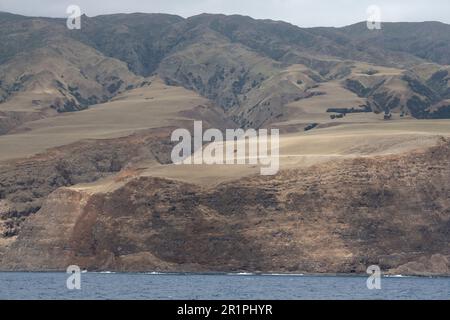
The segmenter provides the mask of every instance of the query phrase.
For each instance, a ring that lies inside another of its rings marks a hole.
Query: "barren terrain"
[[[0,270],[42,271],[63,270],[74,263],[87,270],[206,272],[364,273],[368,265],[378,265],[388,274],[450,275],[450,93],[448,25],[434,23],[388,24],[380,46],[377,34],[367,34],[360,24],[343,28],[301,28],[285,23],[238,16],[202,15],[185,19],[177,16],[140,14],[85,17],[82,32],[68,32],[60,19],[23,17],[0,12],[0,250]],[[178,165],[171,162],[172,132],[180,127],[192,131],[194,121],[203,121],[203,128],[280,129],[280,170],[275,176],[260,176],[260,165]]]

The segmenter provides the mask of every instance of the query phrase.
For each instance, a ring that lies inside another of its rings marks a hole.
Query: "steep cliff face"
[[[447,183],[450,178],[450,143],[444,140],[439,146],[403,155],[356,159],[318,165],[307,169],[281,171],[275,178],[254,177],[207,188],[175,181],[149,177],[118,179],[106,189],[93,186],[58,189],[52,194],[38,213],[26,221],[17,239],[5,253],[0,265],[3,270],[61,270],[74,263],[90,270],[143,271],[252,271],[330,273],[364,273],[368,265],[379,264],[385,272],[411,274],[450,274],[450,188]]]
[[[91,182],[116,174],[143,159],[150,162],[161,163],[170,163],[169,155],[172,147],[169,139],[172,128],[158,130],[148,130],[123,138],[85,141],[53,149],[47,152],[27,159],[5,162],[0,167],[0,238],[8,239],[17,236],[24,221],[31,215],[38,211],[49,194],[62,187]]]

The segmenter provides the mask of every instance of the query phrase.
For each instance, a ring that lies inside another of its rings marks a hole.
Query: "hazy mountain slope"
[[[198,29],[196,37],[192,44],[186,46],[165,58],[159,67],[158,71],[167,81],[177,83],[194,90],[217,102],[226,110],[242,104],[244,99],[243,95],[256,87],[269,77],[280,71],[280,64],[270,59],[260,55],[237,43],[231,43],[210,29]]]
[[[1,14],[0,19],[1,28],[0,39],[2,43],[0,50],[0,80],[0,133],[4,133],[27,120],[31,120],[54,114],[53,110],[59,112],[75,111],[87,108],[90,105],[107,101],[112,97],[125,90],[137,87],[146,82],[143,78],[132,73],[124,62],[105,56],[93,48],[66,36],[68,30],[58,22],[61,20],[7,16],[5,20]]]
[[[44,47],[17,55],[12,59],[0,66],[0,77],[3,94],[1,98],[5,101],[20,99],[23,94],[30,100],[28,105],[21,104],[21,108],[25,109],[29,107],[41,108],[50,107],[60,112],[80,110],[90,105],[102,102],[107,100],[121,91],[138,86],[143,82],[143,78],[136,76],[129,71],[124,63],[118,60],[105,57],[95,50],[75,41],[62,38],[58,40],[53,40]],[[7,106],[1,105],[0,110],[6,110]]]
[[[187,19],[187,24],[206,26],[226,36],[233,42],[239,42],[261,54],[268,56],[275,60],[303,64],[308,59],[327,60],[332,57],[340,59],[357,60],[387,65],[415,63],[420,60],[411,55],[399,54],[378,48],[374,51],[371,46],[362,47],[350,41],[343,41],[343,37],[324,36],[312,28],[301,28],[282,21],[258,20],[247,17],[235,15],[231,16],[204,14]],[[292,56],[297,56],[297,61],[292,60]]]
[[[350,76],[354,67],[352,63],[339,59],[350,58],[365,61],[377,61],[381,64],[396,65],[412,65],[422,61],[412,55],[381,50],[369,46],[366,51],[351,42],[319,35],[283,22],[262,21],[240,16],[209,15],[206,14],[190,18],[178,24],[176,31],[186,36],[173,50],[169,57],[163,60],[158,71],[171,81],[192,89],[213,100],[230,112],[241,125],[258,127],[271,122],[285,113],[284,106],[292,101],[309,97],[315,94],[307,91],[321,81],[346,78]],[[422,99],[420,93],[416,94],[406,78],[401,80],[407,92],[408,99],[398,100],[399,93],[376,93],[375,97],[368,97],[368,104],[374,104],[373,111],[397,112],[421,118],[428,117],[428,111],[434,104],[443,101],[439,94]],[[254,76],[254,64],[266,60],[265,65],[275,65],[269,59],[290,64],[301,63],[317,71],[321,75],[314,75],[313,71],[303,67],[303,73],[310,73],[314,82],[310,86],[303,87],[299,86],[301,75],[289,85],[286,81],[279,82],[287,68],[279,63],[274,70],[263,70]],[[236,69],[236,62],[242,74],[226,72]],[[408,79],[418,81],[413,73]],[[419,83],[421,87],[426,88],[426,84]],[[349,105],[348,109],[360,107]],[[437,115],[441,116],[446,113],[438,112]]]
[[[143,76],[158,72],[170,83],[194,90],[217,103],[243,126],[260,126],[274,121],[285,114],[285,105],[315,95],[310,89],[323,81],[344,80],[342,86],[367,99],[367,104],[376,112],[397,112],[419,118],[447,117],[448,85],[441,73],[426,79],[412,70],[393,79],[374,75],[369,81],[354,76],[352,69],[357,61],[369,62],[375,65],[386,65],[410,69],[422,63],[422,58],[444,61],[447,37],[443,32],[449,26],[442,24],[385,24],[382,32],[367,30],[364,23],[342,28],[302,28],[286,23],[267,20],[256,20],[249,17],[204,14],[185,19],[172,15],[135,13],[91,17],[82,16],[82,30],[67,30],[64,19],[30,18],[7,14],[0,15],[1,32],[0,39],[4,45],[0,50],[3,73],[8,72],[8,79],[0,73],[0,97],[5,101],[16,95],[17,103],[0,105],[4,111],[29,108],[24,101],[34,101],[29,109],[34,111],[43,105],[62,111],[75,111],[97,102],[106,101],[117,93],[143,83],[133,73]],[[42,59],[34,69],[27,66],[28,61],[36,61],[40,55],[49,55],[48,60],[58,61],[55,72],[46,70],[48,63]],[[16,125],[21,117],[3,113],[3,131]],[[296,79],[285,80],[283,74],[289,73],[293,65],[301,66]],[[429,47],[429,57],[416,52],[415,47]],[[99,61],[103,55],[121,60],[106,60],[98,66],[93,61]],[[415,36],[415,43],[407,33],[423,30]],[[313,82],[303,85],[305,75]],[[46,90],[51,98],[39,96]],[[45,51],[60,46],[62,50]],[[68,73],[63,80],[63,69]],[[349,110],[359,106],[348,105]],[[19,99],[21,93],[25,98]]]
[[[2,44],[0,47],[0,64],[1,64],[12,58],[17,54],[35,49],[46,45],[46,39],[57,37],[64,31],[63,25],[58,26],[52,21],[47,21],[44,19],[25,17],[23,16],[0,12],[0,40]]]
[[[419,76],[422,80],[426,82],[428,86],[432,88],[436,92],[446,99],[450,99],[450,66],[442,66],[435,64],[428,63],[426,64],[418,65],[412,68],[412,71]]]
[[[72,32],[71,36],[78,37],[89,44],[94,44],[99,50],[108,55],[127,61],[133,71],[145,75],[154,70],[156,65],[165,55],[170,54],[192,44],[198,36],[198,32],[213,31],[233,43],[239,43],[259,54],[278,61],[303,64],[310,59],[319,61],[313,64],[319,68],[321,60],[325,62],[331,58],[357,60],[386,64],[412,64],[421,61],[412,55],[399,53],[368,46],[361,46],[340,35],[330,36],[330,34],[322,35],[315,29],[301,28],[285,22],[266,20],[256,20],[249,17],[236,15],[228,16],[224,15],[204,14],[184,19],[177,16],[154,14],[132,14],[128,15],[113,15],[90,18],[85,17],[81,32]]]
[[[126,62],[130,70],[137,74],[144,76],[149,76],[157,69],[159,64],[162,60],[178,42],[183,35],[171,32],[177,23],[182,22],[183,18],[176,16],[164,14],[146,14],[137,13],[133,14],[122,14],[99,16],[92,18],[82,16],[82,30],[68,33],[70,36],[83,42],[88,45],[92,46],[106,55],[120,60]]]
[[[354,75],[345,80],[345,87],[354,92],[360,97],[367,98],[368,104],[374,111],[387,113],[394,112],[399,113],[402,115],[411,115],[416,118],[438,118],[445,113],[446,83],[439,87],[437,83],[433,83],[430,79],[434,79],[438,81],[435,76],[425,80],[416,74],[410,71],[404,71],[397,74],[376,74],[370,75],[362,74]],[[439,110],[436,112],[435,106]]]
[[[450,25],[438,22],[422,22],[420,23],[382,23],[382,30],[368,30],[365,23],[361,23],[338,29],[341,33],[346,35],[361,46],[368,46],[395,51],[403,52],[411,54],[423,59],[446,65],[450,64]]]

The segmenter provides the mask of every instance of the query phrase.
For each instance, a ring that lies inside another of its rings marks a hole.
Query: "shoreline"
[[[245,277],[310,277],[329,277],[352,278],[367,278],[369,274],[326,273],[266,273],[226,272],[159,272],[155,271],[141,272],[93,271],[82,271],[82,274],[102,274],[106,275],[110,274],[125,275],[137,275],[160,276],[222,276]],[[382,274],[382,278],[410,278],[443,279],[449,279],[450,275],[404,275]],[[19,274],[23,274],[27,273],[32,274],[68,274],[64,271],[4,271],[0,270],[0,273],[11,274],[15,273]]]

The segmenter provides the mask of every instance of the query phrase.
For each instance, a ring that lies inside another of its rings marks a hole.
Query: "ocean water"
[[[450,278],[389,277],[381,279],[381,290],[369,290],[366,285],[367,277],[326,276],[256,275],[196,275],[174,274],[137,274],[115,273],[81,273],[81,290],[68,290],[66,284],[67,279],[70,275],[63,273],[0,273],[0,299],[11,299],[15,300],[26,299],[75,299],[79,300],[90,299],[152,299],[175,300],[242,300],[282,300],[327,299],[337,300],[344,299],[353,299],[376,300],[385,299],[406,300],[411,299],[450,300]]]

